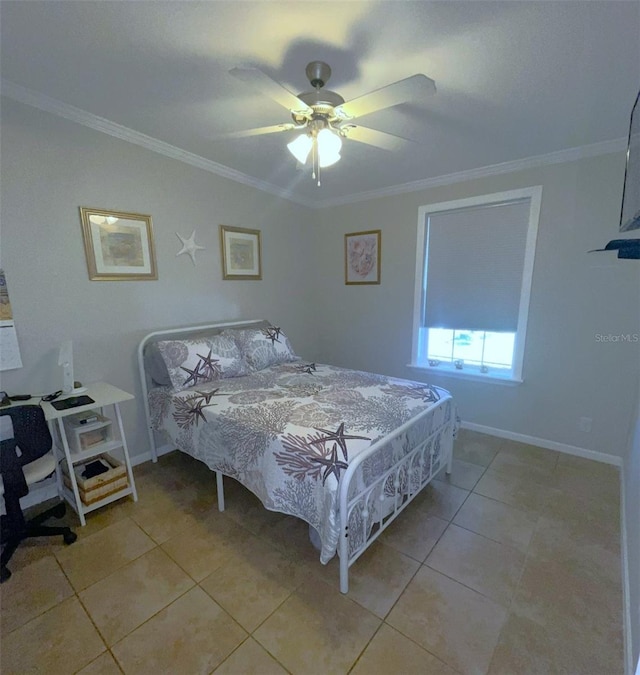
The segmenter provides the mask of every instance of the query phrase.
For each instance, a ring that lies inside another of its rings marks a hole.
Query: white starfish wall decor
[[[178,256],[185,253],[190,256],[195,267],[196,261],[195,254],[197,250],[205,250],[205,247],[200,246],[195,243],[195,236],[196,234],[194,230],[189,238],[182,237],[178,232],[176,235],[180,240],[182,244],[182,249],[175,255]]]

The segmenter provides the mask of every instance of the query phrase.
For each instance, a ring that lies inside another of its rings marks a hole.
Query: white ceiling
[[[640,2],[608,1],[561,2],[411,1],[359,2],[243,1],[47,1],[0,1],[2,93],[67,113],[75,107],[204,159],[202,165],[309,204],[339,203],[358,193],[385,190],[403,184],[598,143],[620,141],[627,135],[630,111],[640,85]],[[291,121],[287,111],[227,73],[234,66],[258,66],[295,93],[309,89],[304,70],[309,60],[327,61],[334,71],[329,86],[348,100],[415,73],[424,73],[436,81],[437,95],[358,118],[363,125],[416,140],[407,151],[392,153],[347,140],[339,163],[323,172],[321,188],[316,187],[307,171],[301,172],[285,147],[292,135],[278,134],[233,140],[216,138],[227,132]]]

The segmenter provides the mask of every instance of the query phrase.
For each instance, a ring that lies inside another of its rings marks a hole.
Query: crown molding
[[[326,208],[345,205],[382,197],[398,195],[493,176],[623,151],[627,149],[627,138],[620,138],[502,163],[358,193],[332,199],[310,201],[301,198],[292,192],[159,140],[2,78],[0,82],[0,91],[2,95],[22,103],[70,120],[74,122],[204,170],[312,209]]]
[[[591,157],[625,151],[627,147],[627,138],[620,138],[582,146],[566,149],[545,154],[477,168],[431,178],[358,193],[339,198],[319,201],[314,204],[313,208],[324,208],[345,205],[377,198],[413,192],[488,177],[556,164],[574,161]]]
[[[19,102],[53,114],[106,134],[223,177],[308,207],[313,206],[291,192],[218,163],[154,138],[81,109],[4,79],[0,83],[0,94]]]

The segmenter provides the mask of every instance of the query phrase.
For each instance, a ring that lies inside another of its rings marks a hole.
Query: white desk
[[[49,401],[40,403],[50,427],[58,460],[65,461],[72,488],[71,490],[65,485],[59,468],[56,472],[59,492],[77,513],[82,525],[86,525],[85,514],[130,494],[137,502],[137,494],[119,406],[124,401],[133,400],[134,396],[107,383],[99,382],[87,386],[87,391],[81,394],[92,398],[94,403],[58,411]],[[128,478],[128,485],[120,490],[88,506],[82,502],[74,470],[74,465],[88,460],[101,454],[120,450],[123,454]],[[112,406],[119,436],[82,451],[71,451],[63,418],[82,412],[99,409],[102,415],[106,406]],[[31,399],[22,403],[38,403],[40,399]],[[57,401],[68,397],[63,395]]]

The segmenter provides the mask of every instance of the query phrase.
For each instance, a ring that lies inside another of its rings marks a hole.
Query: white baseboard
[[[148,461],[152,461],[153,456],[150,450],[146,452],[130,457],[132,466],[144,463]],[[171,445],[166,444],[157,448],[156,452],[158,457],[173,451],[177,448]]]
[[[621,467],[623,461],[621,457],[553,441],[486,426],[463,421],[460,427],[476,432],[516,441],[592,460],[616,466]]]

